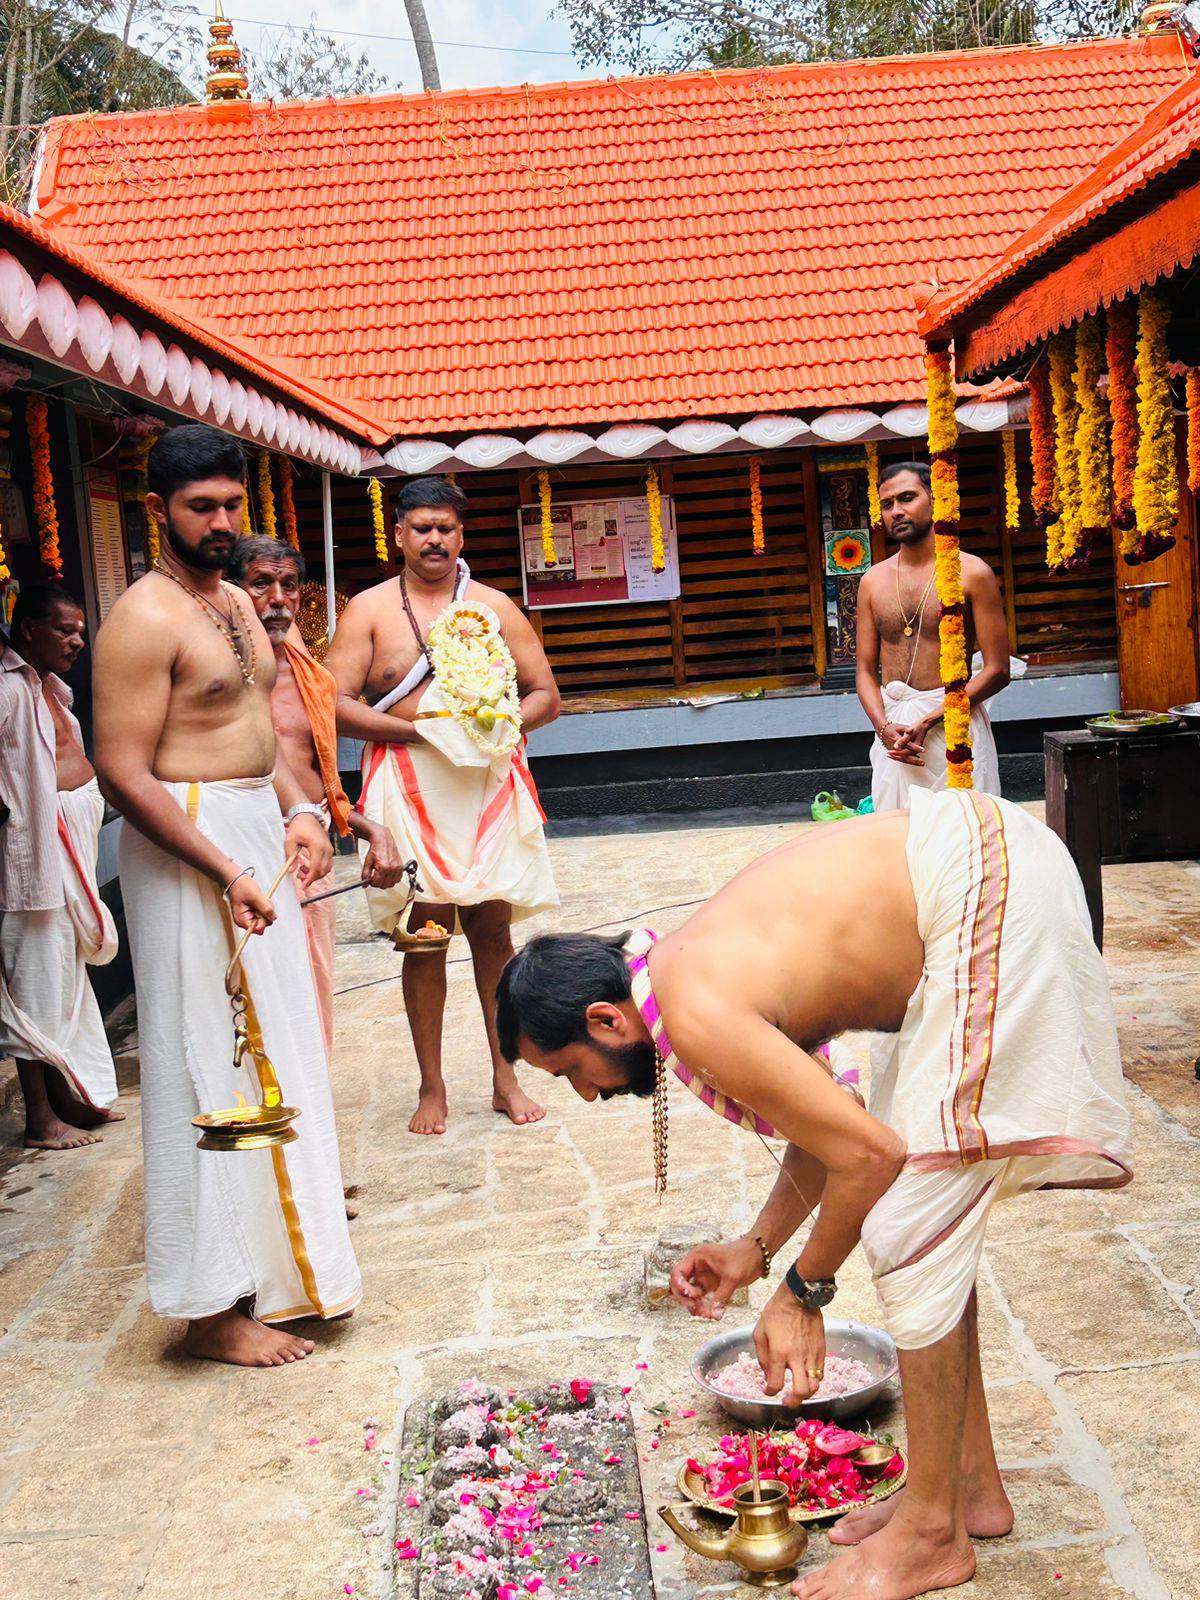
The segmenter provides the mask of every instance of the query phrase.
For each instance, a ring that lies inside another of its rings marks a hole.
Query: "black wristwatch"
[[[836,1292],[836,1280],[831,1278],[811,1281],[804,1279],[793,1264],[787,1271],[785,1280],[787,1287],[798,1303],[807,1311],[818,1311],[826,1306],[834,1299]]]

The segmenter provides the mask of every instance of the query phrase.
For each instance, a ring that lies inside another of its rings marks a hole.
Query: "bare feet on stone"
[[[38,1122],[27,1122],[24,1137],[24,1145],[26,1149],[49,1151],[64,1151],[101,1143],[97,1136],[83,1129],[69,1125],[55,1116]]]
[[[106,1109],[85,1104],[73,1096],[58,1073],[48,1068],[45,1075],[47,1095],[54,1115],[62,1122],[74,1128],[89,1129],[126,1120],[126,1113],[115,1105]]]
[[[902,1509],[883,1528],[820,1569],[793,1584],[792,1593],[804,1600],[899,1600],[913,1600],[929,1592],[956,1587],[969,1581],[975,1573],[975,1555],[964,1530],[940,1536],[918,1526]]]
[[[189,1323],[184,1342],[184,1350],[193,1357],[249,1367],[272,1367],[288,1365],[304,1359],[315,1349],[313,1341],[270,1327],[235,1307],[225,1312]]]
[[[409,1124],[409,1132],[420,1135],[443,1135],[446,1131],[448,1111],[446,1095],[444,1089],[422,1090],[419,1096],[418,1106]]]
[[[546,1113],[545,1108],[536,1102],[517,1085],[510,1088],[494,1088],[492,1106],[495,1112],[506,1114],[515,1125],[524,1125],[535,1123],[543,1119]]]
[[[964,1481],[963,1498],[966,1531],[971,1538],[999,1538],[1011,1533],[1014,1521],[1013,1507],[1000,1485],[992,1485],[985,1491],[975,1491]],[[830,1543],[843,1546],[857,1545],[887,1525],[903,1504],[905,1491],[901,1491],[887,1499],[857,1508],[844,1516],[830,1529],[828,1536]]]

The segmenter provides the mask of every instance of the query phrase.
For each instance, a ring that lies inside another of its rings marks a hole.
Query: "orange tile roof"
[[[957,319],[1019,278],[1023,281],[1050,256],[1059,259],[1096,226],[1116,221],[1152,185],[1179,172],[1186,162],[1197,167],[1189,181],[1200,186],[1200,181],[1200,140],[1200,66],[1196,68],[1149,112],[1137,127],[1105,152],[1094,168],[1060,198],[992,264],[958,292],[937,297],[926,309],[920,321],[921,332],[932,334],[951,330]],[[1172,250],[1173,241],[1163,236],[1161,257],[1140,263],[1140,286],[1185,265]],[[1193,254],[1200,253],[1200,237],[1196,237]]]
[[[300,364],[322,383],[366,393],[405,435],[774,411],[913,399],[924,391],[913,294],[921,280],[957,287],[1003,250],[1186,73],[1184,50],[1175,36],[467,92],[269,105],[203,107],[58,121],[48,128],[37,202],[53,232],[118,271],[134,270],[161,292],[186,296],[216,327]]]

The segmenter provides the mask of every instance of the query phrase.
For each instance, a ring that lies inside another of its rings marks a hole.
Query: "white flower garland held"
[[[501,634],[486,615],[461,601],[447,608],[430,627],[428,643],[436,684],[450,706],[450,714],[481,749],[492,755],[515,749],[521,741],[520,703],[515,662]]]

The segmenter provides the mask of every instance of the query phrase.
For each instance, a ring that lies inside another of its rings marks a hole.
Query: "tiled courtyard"
[[[21,1153],[10,1115],[0,1170],[0,1591],[9,1600],[226,1600],[322,1600],[409,1592],[412,1565],[393,1570],[391,1532],[401,1491],[393,1446],[408,1403],[468,1376],[531,1385],[578,1376],[632,1387],[658,1594],[745,1596],[732,1568],[685,1558],[653,1517],[684,1455],[721,1432],[719,1418],[691,1389],[686,1362],[704,1330],[673,1309],[647,1309],[642,1289],[643,1249],[681,1220],[737,1230],[749,1221],[774,1172],[766,1152],[680,1092],[672,1103],[672,1191],[661,1205],[652,1196],[649,1108],[636,1102],[586,1108],[564,1084],[538,1082],[550,1114],[537,1128],[515,1129],[488,1109],[483,1035],[468,964],[452,964],[447,1035],[452,1124],[443,1141],[408,1136],[415,1070],[401,1004],[398,957],[371,935],[353,895],[343,902],[336,1078],[346,1180],[359,1188],[354,1236],[365,1278],[365,1304],[351,1322],[314,1331],[318,1351],[299,1368],[250,1372],[186,1362],[173,1348],[179,1331],[149,1314],[144,1278],[136,1063],[125,1061],[127,1121],[94,1149],[59,1155]],[[1019,1520],[1012,1537],[979,1547],[979,1571],[963,1600],[1196,1600],[1200,1593],[1196,1442],[1200,1403],[1200,1082],[1200,868],[1172,865],[1107,871],[1108,958],[1118,1003],[1136,1134],[1138,1181],[1126,1191],[1025,1197],[995,1215],[982,1287],[986,1367],[1000,1452]],[[743,862],[789,835],[795,821],[559,837],[552,847],[571,927],[672,926]],[[850,1263],[836,1313],[871,1319],[874,1301],[861,1262]],[[377,1423],[378,1447],[365,1449],[367,1420]]]

